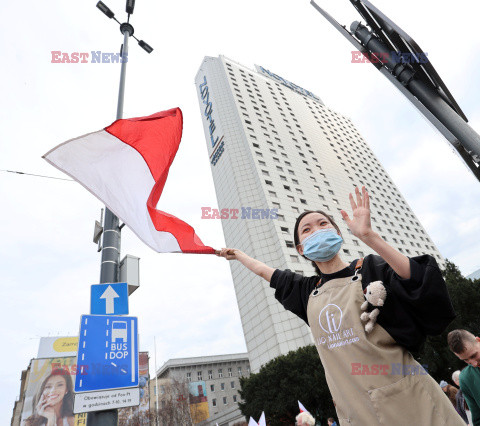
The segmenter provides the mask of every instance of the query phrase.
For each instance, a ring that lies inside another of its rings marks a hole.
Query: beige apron
[[[308,319],[325,373],[328,386],[335,404],[340,425],[373,426],[378,425],[397,426],[434,426],[441,425],[466,426],[438,384],[425,371],[406,349],[398,345],[393,339],[379,324],[375,324],[373,331],[366,335],[364,328],[365,323],[360,320],[361,311],[360,307],[364,300],[360,274],[361,262],[358,262],[355,277],[333,279],[316,289],[310,294],[307,310]]]

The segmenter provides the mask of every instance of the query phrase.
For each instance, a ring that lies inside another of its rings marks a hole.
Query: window
[[[202,373],[203,372],[199,371],[197,373],[197,379],[198,381],[202,381]]]
[[[222,369],[218,369],[218,377],[221,378],[223,377],[223,373]]]
[[[284,227],[279,228],[281,229],[282,233],[287,233],[288,235],[289,231],[288,228]]]
[[[186,377],[188,382],[191,382],[191,373],[189,372],[187,372]]]
[[[215,407],[217,406],[217,401],[214,397],[214,399],[212,399],[212,406]],[[162,402],[164,402],[163,400]]]
[[[232,368],[228,368],[228,377],[232,377]]]
[[[236,403],[237,401],[237,395],[233,395],[233,402]]]
[[[225,389],[225,383],[221,383],[221,390],[224,391]]]
[[[294,263],[299,263],[299,259],[297,255],[290,255],[290,261]]]
[[[223,404],[226,405],[227,405],[227,397],[223,397]]]
[[[277,197],[276,193],[273,191],[268,191],[269,195],[273,197]]]
[[[294,247],[294,242],[290,241],[285,241],[287,247],[290,248],[294,248],[295,246]]]
[[[238,367],[238,375],[241,376],[242,374],[242,367],[240,367],[242,366]]]
[[[230,382],[231,386],[231,389],[235,389],[235,382],[233,381]]]
[[[208,377],[209,379],[213,379],[213,370],[208,370]]]
[[[211,384],[210,387],[211,392],[214,392],[215,390],[215,385],[213,384]]]

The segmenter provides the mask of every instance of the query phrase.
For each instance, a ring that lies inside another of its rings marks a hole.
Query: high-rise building
[[[356,186],[365,185],[371,196],[372,223],[375,229],[383,238],[407,256],[430,253],[443,265],[443,259],[424,229],[391,179],[349,119],[327,107],[316,95],[260,66],[254,71],[223,56],[205,57],[195,78],[196,87],[220,213],[204,207],[202,217],[221,217],[227,247],[235,247],[275,268],[290,269],[302,274],[313,275],[312,265],[297,254],[294,246],[293,229],[296,217],[305,210],[323,210],[335,219],[343,235],[342,257],[349,261],[369,254],[373,251],[352,235],[341,218],[340,209],[350,210],[349,194]],[[253,274],[237,262],[230,262],[233,280],[252,371],[257,372],[261,366],[272,358],[313,342],[309,328],[299,319],[285,310],[275,299],[268,283]]]

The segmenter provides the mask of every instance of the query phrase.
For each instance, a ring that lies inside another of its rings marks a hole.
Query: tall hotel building
[[[407,256],[430,253],[443,265],[441,255],[397,188],[362,137],[348,118],[330,109],[314,94],[259,66],[253,71],[223,56],[204,58],[195,80],[219,209],[228,209],[228,218],[221,218],[227,247],[235,247],[275,268],[290,269],[301,274],[312,275],[314,271],[310,263],[298,255],[294,246],[293,229],[296,217],[305,210],[324,210],[334,217],[343,235],[342,257],[349,261],[373,252],[349,232],[340,215],[340,207],[350,211],[349,195],[356,185],[365,185],[370,192],[373,227],[389,243]],[[261,366],[273,358],[314,342],[310,331],[303,321],[284,309],[274,298],[274,292],[267,283],[237,262],[230,262],[231,270],[252,372],[258,372]]]

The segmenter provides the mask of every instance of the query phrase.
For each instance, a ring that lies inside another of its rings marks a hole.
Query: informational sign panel
[[[81,413],[104,410],[136,406],[140,405],[140,392],[139,388],[129,388],[125,389],[119,389],[103,391],[90,392],[80,393],[75,395],[74,408],[74,413]]]
[[[97,284],[91,286],[91,308],[90,313],[93,315],[128,315],[128,283],[114,283],[112,284]]]
[[[79,346],[77,360],[77,373],[75,383],[75,392],[81,392],[114,389],[118,388],[137,387],[139,383],[138,332],[137,318],[124,316],[82,315],[81,320]]]

